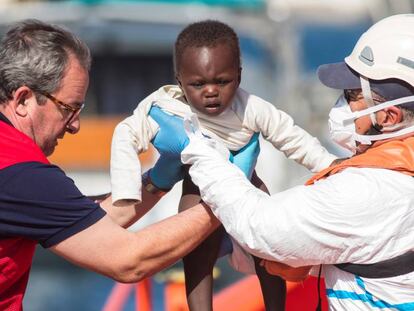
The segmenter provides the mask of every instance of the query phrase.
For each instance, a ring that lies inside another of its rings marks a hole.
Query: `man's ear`
[[[379,112],[380,114],[378,120],[380,125],[384,127],[392,126],[399,123],[403,121],[403,116],[402,112],[400,108],[395,106],[391,106]]]
[[[25,86],[22,86],[17,89],[13,94],[13,98],[12,100],[14,105],[13,106],[15,110],[16,114],[24,118],[27,114],[28,108],[28,102],[36,98],[35,97],[35,96],[31,89]]]

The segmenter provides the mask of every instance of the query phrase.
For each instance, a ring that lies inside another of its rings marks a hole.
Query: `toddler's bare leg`
[[[259,279],[260,283],[266,311],[281,311],[285,310],[286,290],[286,282],[281,278],[270,274],[259,264],[261,260],[260,258],[253,256],[255,263],[256,273]],[[268,189],[261,179],[254,172],[251,180],[253,185],[265,192],[269,193]]]
[[[212,271],[217,258],[222,239],[225,230],[221,226],[215,231],[195,249],[183,258],[185,277],[187,300],[190,311],[212,311],[213,281]],[[198,188],[192,182],[190,177],[187,173],[183,181],[183,189],[182,196],[179,207],[180,212],[197,204],[201,201]]]

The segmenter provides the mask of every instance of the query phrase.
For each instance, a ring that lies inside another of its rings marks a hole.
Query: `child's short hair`
[[[174,68],[177,73],[179,67],[182,55],[187,47],[213,47],[222,43],[228,44],[232,49],[236,60],[240,66],[241,61],[240,58],[240,49],[238,36],[232,28],[226,24],[215,20],[207,20],[193,23],[185,27],[178,36],[175,43],[174,54]]]

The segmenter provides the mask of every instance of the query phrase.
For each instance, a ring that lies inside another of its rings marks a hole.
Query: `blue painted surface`
[[[372,22],[368,20],[364,20],[354,24],[346,25],[307,24],[303,24],[298,27],[298,31],[300,39],[301,62],[305,71],[314,72],[319,65],[323,64],[343,61],[344,58],[351,53],[355,44],[363,32],[367,30],[371,26]]]

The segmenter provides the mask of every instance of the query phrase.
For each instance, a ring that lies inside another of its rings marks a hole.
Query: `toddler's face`
[[[220,44],[213,47],[190,47],[186,48],[181,56],[180,68],[177,73],[177,80],[185,95],[187,101],[191,105],[198,111],[205,114],[215,116],[220,114],[230,106],[236,91],[239,86],[241,70],[238,59],[235,59],[233,50],[227,44]]]

